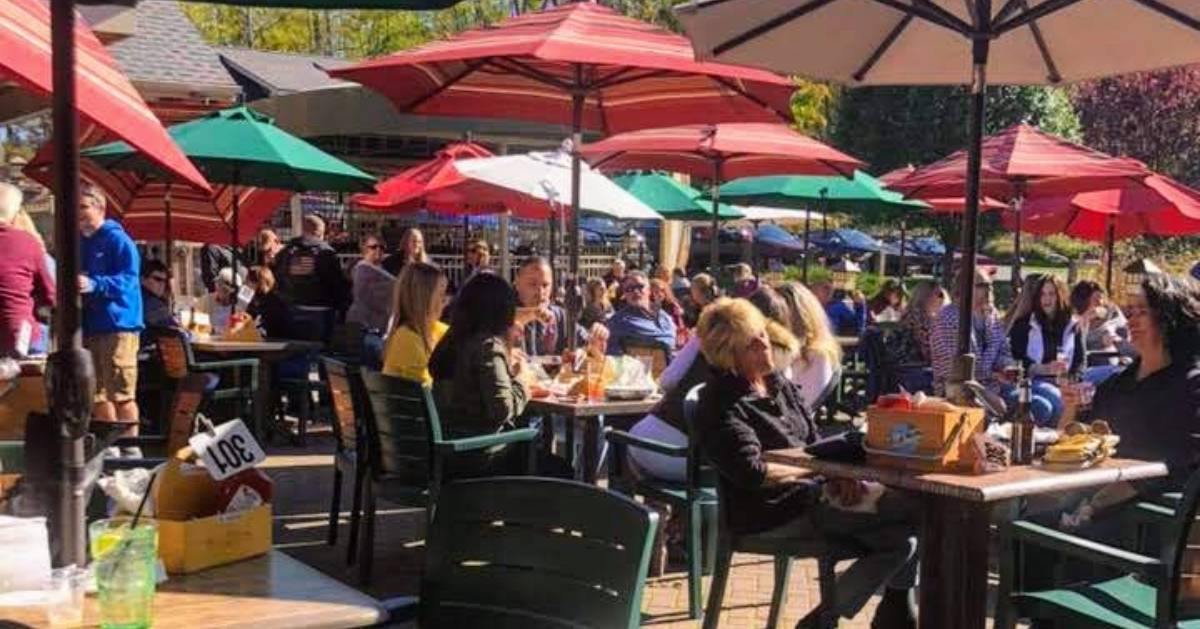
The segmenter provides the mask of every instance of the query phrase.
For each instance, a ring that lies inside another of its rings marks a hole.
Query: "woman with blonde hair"
[[[405,266],[415,262],[425,263],[429,261],[425,246],[425,241],[423,233],[418,227],[408,227],[402,234],[397,251],[384,259],[381,265],[388,273],[398,277]]]
[[[842,351],[831,329],[823,307],[817,297],[805,286],[796,282],[789,282],[779,286],[777,291],[788,306],[791,331],[799,340],[799,349],[793,362],[784,370],[790,380],[800,386],[802,397],[809,412],[815,411],[815,405],[837,375],[842,361]]]
[[[762,534],[781,541],[824,537],[835,543],[862,544],[864,555],[836,580],[837,601],[826,600],[796,627],[822,627],[836,624],[836,617],[852,618],[879,588],[886,586],[871,626],[914,627],[907,600],[916,578],[916,548],[912,508],[902,495],[864,486],[860,481],[812,476],[802,470],[766,461],[763,454],[770,450],[797,448],[812,444],[819,438],[817,427],[805,405],[800,388],[782,375],[774,361],[769,320],[746,300],[719,299],[703,311],[697,329],[702,354],[713,369],[699,395],[692,436],[716,470],[730,529],[737,535]],[[861,504],[869,491],[877,499],[868,514],[843,510]]]
[[[396,284],[391,327],[383,352],[383,373],[421,382],[428,385],[433,383],[428,367],[430,358],[435,348],[449,327],[439,320],[445,303],[447,279],[438,267],[424,262],[416,262],[405,266]]]

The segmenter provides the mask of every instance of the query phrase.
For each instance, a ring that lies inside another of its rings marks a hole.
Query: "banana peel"
[[[1055,443],[1047,447],[1042,460],[1042,465],[1049,468],[1070,469],[1081,469],[1090,467],[1114,455],[1120,440],[1120,436],[1114,435],[1106,422],[1097,421],[1087,425],[1074,421],[1063,428],[1063,436]]]

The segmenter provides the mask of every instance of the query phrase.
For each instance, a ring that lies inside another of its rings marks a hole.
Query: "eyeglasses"
[[[627,284],[624,288],[624,293],[632,293],[645,291],[648,287],[648,284],[636,283]]]
[[[166,283],[169,279],[165,276],[157,275],[152,275],[147,278],[152,281],[162,283]]]

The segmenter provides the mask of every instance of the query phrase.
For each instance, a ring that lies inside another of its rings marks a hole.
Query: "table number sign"
[[[216,480],[222,480],[242,471],[256,466],[265,461],[266,457],[265,453],[245,425],[239,418],[193,435],[189,440],[189,444],[197,455],[204,463],[211,476]]]

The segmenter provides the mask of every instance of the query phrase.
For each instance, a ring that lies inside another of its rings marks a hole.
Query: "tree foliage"
[[[1117,155],[1127,155],[1144,161],[1151,169],[1180,179],[1191,184],[1200,183],[1200,67],[1192,66],[1151,73],[1140,73],[1098,80],[1079,85],[1073,90],[1072,99],[1084,126],[1086,142],[1102,150]]]

